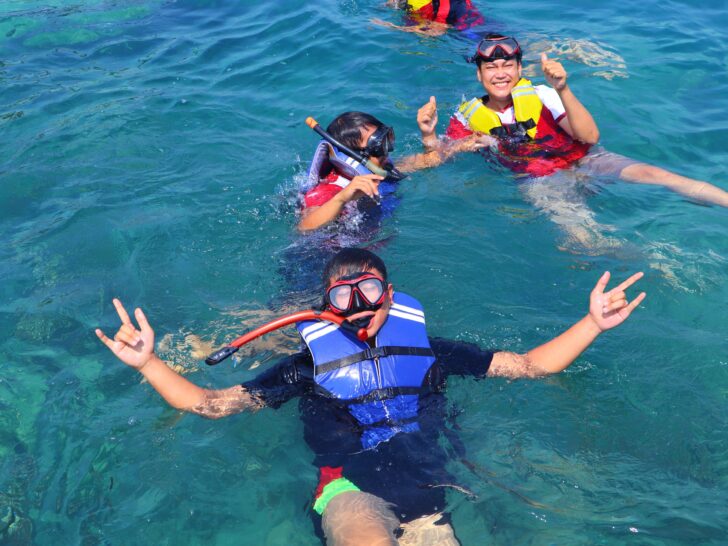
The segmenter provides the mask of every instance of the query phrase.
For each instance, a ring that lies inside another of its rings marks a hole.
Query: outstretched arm
[[[437,167],[455,155],[464,152],[472,152],[495,144],[495,140],[491,137],[485,135],[475,134],[465,138],[457,140],[446,139],[442,142],[437,138],[436,129],[438,118],[436,98],[432,96],[429,101],[418,110],[417,122],[420,129],[422,142],[426,153],[412,155],[404,158],[397,163],[397,168],[404,172],[412,172],[423,169]]]
[[[559,336],[523,355],[509,352],[500,352],[495,354],[488,372],[488,376],[502,376],[514,378],[523,377],[536,377],[560,372],[565,369],[603,332],[617,326],[626,320],[634,309],[641,303],[646,296],[644,292],[631,302],[627,301],[625,290],[641,278],[643,273],[637,273],[610,291],[605,292],[610,276],[609,271],[602,275],[591,293],[589,313],[585,317]]]
[[[123,363],[140,372],[160,395],[174,408],[195,413],[210,418],[217,418],[247,410],[258,410],[264,405],[241,386],[220,390],[212,390],[199,387],[168,367],[154,352],[154,333],[140,307],[135,310],[135,315],[139,328],[135,327],[123,305],[117,298],[112,301],[122,323],[113,340],[108,338],[101,329],[96,329],[95,334]]]
[[[599,130],[591,114],[581,103],[572,92],[567,83],[567,74],[563,66],[557,61],[548,59],[546,53],[541,53],[541,67],[547,81],[558,93],[566,111],[566,115],[560,123],[561,127],[573,138],[587,144],[596,144],[599,139]]]
[[[447,32],[449,25],[433,21],[424,24],[420,24],[413,26],[409,26],[399,25],[376,18],[373,18],[369,21],[380,26],[390,28],[404,32],[415,33],[426,36],[437,37]]]

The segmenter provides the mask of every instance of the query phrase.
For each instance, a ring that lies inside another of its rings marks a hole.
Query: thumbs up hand
[[[561,63],[555,60],[548,59],[547,54],[545,52],[541,54],[541,67],[548,84],[553,87],[557,91],[561,91],[567,86],[567,73]]]
[[[417,122],[424,138],[434,134],[438,119],[436,97],[431,96],[429,101],[422,106],[418,111],[417,116]]]

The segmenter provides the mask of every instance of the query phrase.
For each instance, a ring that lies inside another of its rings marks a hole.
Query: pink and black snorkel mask
[[[385,281],[379,276],[370,272],[358,272],[341,278],[329,286],[325,295],[325,303],[330,311],[338,315],[349,316],[364,311],[376,311],[383,305],[386,294]]]
[[[518,43],[515,38],[496,35],[489,35],[481,40],[474,55],[468,59],[468,62],[479,64],[482,62],[492,62],[499,59],[506,60],[514,59],[521,63],[522,51]]]

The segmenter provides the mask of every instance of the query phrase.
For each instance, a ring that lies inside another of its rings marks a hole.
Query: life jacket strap
[[[418,347],[396,346],[384,346],[382,347],[368,348],[365,350],[354,354],[317,365],[315,369],[315,374],[318,375],[351,365],[366,360],[371,360],[377,357],[396,356],[416,356],[435,357],[434,353],[431,348]]]
[[[529,138],[527,132],[537,126],[533,119],[528,119],[528,120],[511,124],[494,127],[490,130],[490,134],[498,138],[503,139],[518,137],[525,137],[526,141]]]
[[[352,405],[361,404],[378,401],[382,401],[392,399],[398,396],[418,395],[422,394],[422,386],[415,387],[388,387],[376,389],[364,395],[352,399],[338,400],[347,405]]]
[[[416,415],[408,418],[398,419],[386,418],[376,422],[371,423],[367,423],[364,427],[368,428],[383,427],[399,427],[418,422],[420,416]]]

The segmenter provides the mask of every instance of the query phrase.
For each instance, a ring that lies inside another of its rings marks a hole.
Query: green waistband
[[[332,481],[325,486],[321,494],[315,501],[313,508],[318,514],[322,515],[329,502],[337,495],[349,491],[361,491],[357,486],[347,479],[342,477]]]

